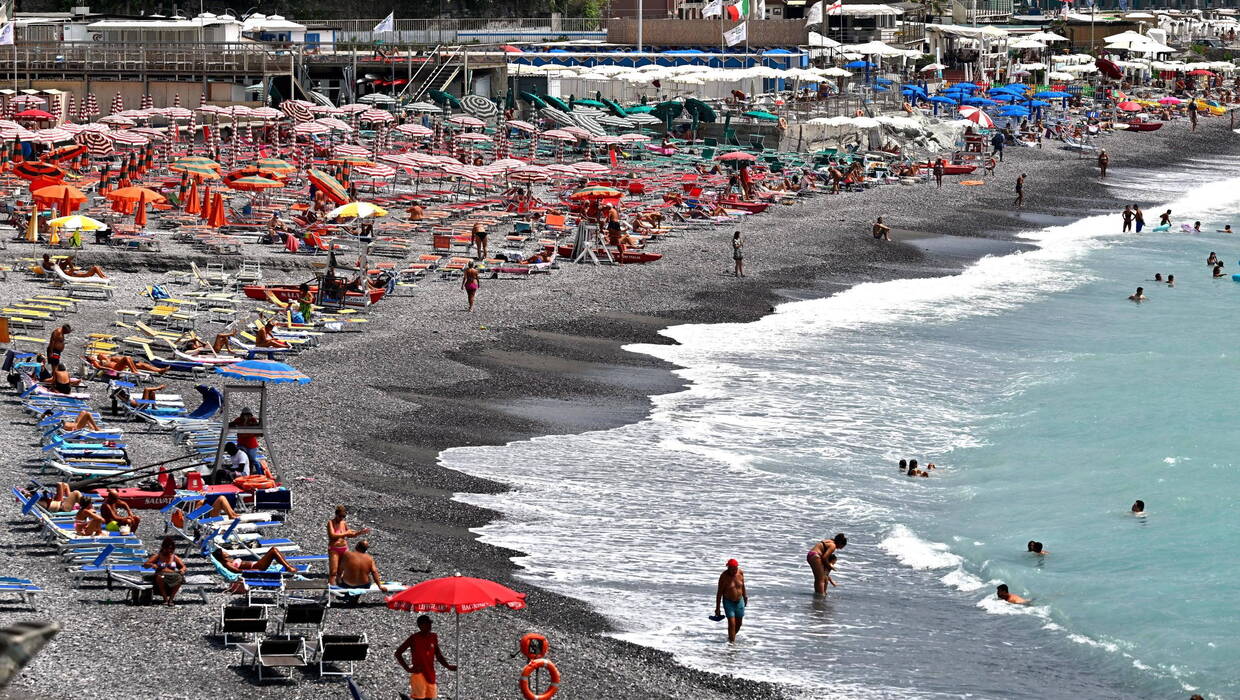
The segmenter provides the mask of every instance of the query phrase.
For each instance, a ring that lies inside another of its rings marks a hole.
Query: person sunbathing
[[[81,380],[70,376],[64,365],[59,362],[52,366],[50,378],[44,382],[52,391],[63,394],[71,394],[74,387],[78,385]]]
[[[83,272],[77,269],[73,263],[74,257],[68,257],[60,263],[60,268],[69,276],[78,278],[97,277],[107,279],[107,275],[103,271],[101,267],[97,265],[91,266],[87,271]]]
[[[101,430],[91,414],[87,411],[80,411],[77,416],[71,419],[62,419],[61,428],[62,432],[74,432],[84,430],[99,431]],[[47,409],[40,417],[41,421],[52,416],[53,412]]]
[[[113,355],[106,353],[87,354],[88,360],[97,367],[109,369],[115,371],[121,371],[133,373],[147,372],[157,374],[165,374],[169,368],[161,368],[144,361],[136,361],[131,357],[123,355]]]
[[[274,562],[280,564],[286,571],[293,572],[298,570],[296,566],[289,562],[276,547],[272,547],[256,561],[243,560],[231,557],[223,549],[216,549],[213,553],[213,557],[227,570],[234,573],[241,573],[245,571],[268,571]]]
[[[54,494],[45,491],[40,494],[39,505],[49,512],[72,512],[87,498],[79,491],[70,489],[67,483],[61,482],[56,484],[56,489]]]
[[[274,324],[269,321],[264,324],[259,326],[255,334],[255,346],[266,348],[288,348],[289,344],[279,339],[274,336]]]
[[[544,264],[550,262],[552,254],[544,250],[541,250],[531,255],[531,256],[523,261],[526,264]]]
[[[93,502],[89,499],[83,499],[74,519],[74,532],[79,535],[86,536],[100,536],[106,521],[94,508]]]
[[[117,491],[109,488],[105,497],[102,509],[102,520],[109,525],[116,524],[117,528],[128,527],[131,533],[135,533],[141,521],[140,517],[135,514],[127,502],[121,499]]]

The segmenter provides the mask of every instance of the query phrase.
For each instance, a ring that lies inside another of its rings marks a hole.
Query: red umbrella
[[[71,214],[75,207],[72,201],[70,193],[66,187],[59,205],[60,216],[67,216]]]
[[[147,223],[146,208],[146,201],[144,193],[138,199],[136,207],[135,220],[134,218],[135,225],[141,229],[145,227]]]
[[[31,109],[16,113],[13,117],[17,119],[55,120],[53,115],[45,111],[36,109]]]
[[[460,614],[502,605],[514,610],[524,609],[525,605],[525,594],[516,592],[500,584],[487,580],[458,575],[425,581],[388,598],[386,603],[390,609],[418,612],[456,612],[457,663],[460,664]],[[456,677],[457,687],[453,697],[460,697],[460,673]]]
[[[977,107],[967,106],[961,106],[959,110],[960,115],[965,119],[973,122],[984,128],[994,128],[994,121],[983,111]]]
[[[209,222],[209,225],[215,228],[220,228],[228,225],[225,212],[225,207],[222,194],[216,192]]]
[[[1134,101],[1128,100],[1130,101],[1124,101],[1117,104],[1117,108],[1123,111],[1130,112],[1138,112],[1143,109],[1142,105]]]
[[[756,161],[756,155],[754,154],[743,151],[732,151],[716,157],[716,160],[723,161],[746,161],[751,162]]]
[[[211,203],[211,198],[210,185],[204,183],[203,194],[199,214],[204,221],[209,220]]]
[[[1193,69],[1195,70],[1189,71],[1187,75],[1194,76],[1213,76],[1216,74],[1214,72],[1204,69]]]

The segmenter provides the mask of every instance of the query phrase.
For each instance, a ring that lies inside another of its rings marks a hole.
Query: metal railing
[[[264,74],[289,73],[292,69],[296,53],[255,44],[197,43],[191,42],[153,43],[57,42],[53,43],[18,43],[8,47],[0,47],[0,74],[17,72],[22,73],[84,72],[110,74],[185,73],[210,74]]]
[[[513,41],[550,41],[562,39],[591,38],[606,33],[607,23],[606,19],[584,18],[564,18],[554,16],[539,18],[407,19],[396,20],[394,32],[375,32],[374,28],[382,20],[344,20],[310,24],[309,32],[333,30],[336,42],[438,44],[475,43],[501,43]]]

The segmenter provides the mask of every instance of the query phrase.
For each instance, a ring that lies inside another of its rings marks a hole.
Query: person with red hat
[[[745,610],[748,600],[743,571],[739,567],[737,559],[729,559],[726,568],[721,574],[718,581],[716,596],[715,617],[719,617],[721,605],[726,615],[728,626],[728,639],[729,643],[735,642],[735,638],[742,625]]]

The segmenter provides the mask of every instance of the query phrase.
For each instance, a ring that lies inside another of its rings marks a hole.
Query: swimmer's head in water
[[[1144,500],[1136,500],[1131,508],[1132,512],[1144,512],[1145,508]]]
[[[1009,589],[1007,584],[999,584],[996,589],[997,595],[1003,597],[1009,595]]]
[[[907,460],[903,459],[902,458],[899,462],[899,468],[902,472],[903,471],[907,469],[908,464]]]

